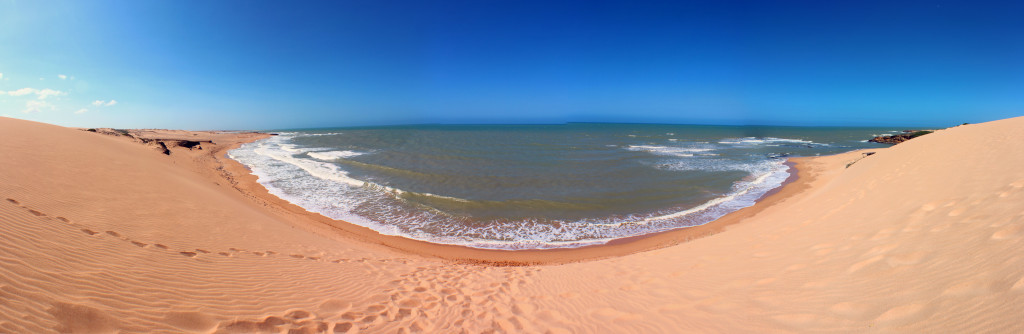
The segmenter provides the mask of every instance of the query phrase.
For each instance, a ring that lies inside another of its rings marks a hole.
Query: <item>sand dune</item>
[[[24,333],[199,332],[285,332],[388,333],[439,332],[574,333],[890,331],[901,332],[1024,332],[1024,173],[1024,117],[945,129],[866,156],[859,151],[822,158],[796,158],[802,181],[755,208],[726,218],[738,223],[713,225],[690,233],[667,234],[627,244],[566,252],[547,259],[531,253],[483,252],[406,243],[350,227],[327,226],[325,221],[262,195],[245,172],[216,158],[230,145],[210,145],[200,152],[172,146],[169,156],[129,139],[0,117],[0,332]],[[500,262],[524,258],[549,264],[511,267],[476,265],[456,260],[490,258]],[[179,136],[208,138],[223,143],[246,135],[178,132]]]

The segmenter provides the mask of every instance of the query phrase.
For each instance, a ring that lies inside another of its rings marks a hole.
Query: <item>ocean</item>
[[[576,123],[557,125],[426,125],[298,130],[280,132],[277,136],[247,144],[229,152],[229,157],[247,166],[270,193],[313,212],[394,235],[436,243],[495,249],[539,249],[576,247],[602,243],[616,239],[705,224],[734,211],[749,206],[790,177],[790,169],[784,163],[786,157],[825,155],[884,145],[866,142],[871,137],[900,131],[895,128],[728,126]]]

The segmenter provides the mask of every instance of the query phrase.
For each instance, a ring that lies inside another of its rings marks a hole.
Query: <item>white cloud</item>
[[[37,98],[40,99],[45,99],[50,96],[59,96],[68,94],[65,92],[49,89],[43,89],[35,92],[37,94]]]
[[[4,78],[3,77],[3,73],[0,73],[0,79]]]
[[[97,106],[112,106],[117,104],[118,103],[117,101],[112,99],[113,100],[108,101],[98,100],[92,102],[92,105]]]
[[[83,109],[80,109],[74,112],[76,114],[80,114],[84,113],[88,111],[89,110],[85,108],[81,108]]]
[[[31,94],[35,92],[36,90],[32,88],[23,88],[16,90],[12,91],[8,91],[7,94],[13,96],[21,96]]]
[[[47,88],[45,89],[36,89],[27,87],[11,91],[7,91],[6,94],[12,96],[22,96],[31,94],[35,94],[38,99],[42,100],[47,98],[51,96],[59,96],[66,95],[66,92],[59,91]]]
[[[55,107],[51,104],[45,101],[37,100],[30,100],[26,102],[26,109],[22,111],[23,113],[40,112],[44,109],[55,110]]]
[[[58,75],[58,79],[59,78],[62,80],[66,80],[68,77],[65,75],[62,74]]]

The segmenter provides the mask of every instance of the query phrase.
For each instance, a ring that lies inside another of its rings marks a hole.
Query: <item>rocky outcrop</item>
[[[92,128],[88,129],[82,129],[85,131],[119,137],[126,137],[132,140],[154,148],[163,154],[168,155],[172,153],[171,148],[176,147],[186,148],[190,150],[203,150],[202,143],[214,144],[209,140],[192,140],[170,139],[146,137],[137,130],[131,130],[104,128]]]
[[[139,138],[143,144],[152,145],[156,146],[158,150],[167,155],[171,155],[170,147],[179,147],[186,148],[190,150],[203,150],[201,143],[207,143],[212,144],[212,141],[206,140],[197,141],[189,140],[163,139],[159,139]]]
[[[934,132],[931,130],[904,130],[903,133],[895,135],[879,136],[873,138],[868,141],[871,142],[894,145],[924,135]]]
[[[201,144],[205,142],[206,143],[213,143],[210,141],[203,141],[181,140],[167,140],[166,142],[170,143],[176,146],[181,147],[187,148],[191,150],[195,149],[202,150]]]

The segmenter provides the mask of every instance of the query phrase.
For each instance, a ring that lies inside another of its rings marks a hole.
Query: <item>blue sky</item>
[[[258,129],[423,123],[555,123],[569,121],[808,125],[905,125],[944,126],[1024,115],[1024,2],[960,1],[679,1],[652,3],[602,1],[570,2],[538,1],[341,1],[317,3],[238,1],[0,1],[0,114],[69,126],[210,129]]]

